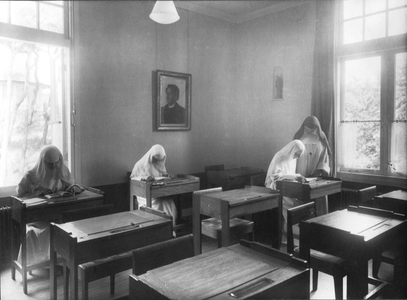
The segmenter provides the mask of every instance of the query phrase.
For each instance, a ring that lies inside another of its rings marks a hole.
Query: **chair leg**
[[[78,274],[78,276],[81,280],[82,298],[84,300],[88,300],[89,295],[88,294],[88,287],[89,285],[87,276],[86,271],[85,272],[82,268],[78,268],[78,272],[80,272],[80,274]]]
[[[318,270],[314,269],[312,269],[312,277],[313,275],[312,282],[313,287],[312,291],[316,291],[318,288]]]
[[[63,267],[63,273],[64,291],[64,300],[67,300],[69,295],[69,291],[68,286],[69,288],[69,270],[66,264],[66,262],[64,262]]]
[[[115,276],[114,274],[110,276],[110,294],[113,295],[114,295],[115,291]]]
[[[343,299],[343,277],[339,274],[334,274],[333,277],[334,281],[335,297],[337,299]]]

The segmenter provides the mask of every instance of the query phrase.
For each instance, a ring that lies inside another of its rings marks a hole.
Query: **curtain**
[[[314,56],[313,77],[312,90],[311,113],[318,118],[330,144],[333,153],[330,157],[331,176],[335,174],[335,170],[334,166],[335,160],[334,118],[335,94],[335,59],[334,55],[335,39],[335,20],[336,0],[316,0],[316,24],[315,41]]]

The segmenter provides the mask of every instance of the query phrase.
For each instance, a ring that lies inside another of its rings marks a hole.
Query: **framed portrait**
[[[282,67],[278,66],[279,67],[275,67],[273,71],[273,100],[282,100],[284,99],[283,95],[284,87],[284,80],[283,71]]]
[[[155,108],[155,125],[157,131],[185,131],[191,129],[191,74],[180,73],[176,72],[157,70],[155,78],[156,80],[156,96],[154,100]]]

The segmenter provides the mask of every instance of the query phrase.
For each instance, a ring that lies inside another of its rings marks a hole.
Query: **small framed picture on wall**
[[[283,71],[282,67],[278,66],[274,68],[273,73],[273,100],[282,100],[284,99],[283,95],[284,87],[284,80]]]
[[[191,74],[182,73],[160,70],[156,70],[156,98],[154,102],[156,107],[155,111],[156,127],[156,131],[174,131],[191,130]]]

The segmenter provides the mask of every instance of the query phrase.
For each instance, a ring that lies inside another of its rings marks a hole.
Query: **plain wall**
[[[73,97],[77,111],[75,133],[75,161],[77,182],[87,186],[94,186],[126,182],[126,174],[153,144],[163,144],[167,153],[167,170],[171,173],[197,173],[203,171],[205,165],[224,163],[228,167],[249,166],[267,169],[273,155],[290,141],[305,117],[310,114],[312,69],[315,22],[315,2],[309,3],[238,24],[231,23],[179,8],[180,21],[170,25],[157,24],[148,18],[155,2],[149,1],[74,1],[74,46],[72,55]],[[153,79],[155,70],[164,70],[192,74],[191,131],[157,132],[153,130]],[[272,101],[272,86],[273,68],[277,66],[282,66],[284,74],[284,101]]]

